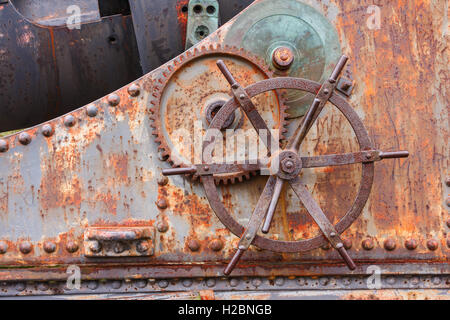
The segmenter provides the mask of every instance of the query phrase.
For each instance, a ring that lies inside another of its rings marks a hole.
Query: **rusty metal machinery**
[[[448,35],[445,31],[444,1],[382,1],[376,5],[382,18],[377,25],[372,2],[301,0],[255,0],[247,9],[180,55],[120,89],[62,116],[0,139],[0,297],[37,295],[44,296],[63,295],[67,298],[90,297],[181,298],[329,298],[448,299],[450,235],[449,194],[448,96],[445,81],[448,77]],[[216,145],[230,152],[234,160],[242,153],[228,140],[236,138],[239,130],[247,132],[249,141],[264,142],[263,156],[246,162],[218,162]],[[201,5],[203,10],[216,1],[194,1],[190,8]],[[78,269],[79,286],[68,285]],[[135,20],[143,22],[144,9]],[[368,283],[378,276],[375,288]],[[203,155],[196,159],[195,148]],[[217,11],[211,12],[211,23]]]

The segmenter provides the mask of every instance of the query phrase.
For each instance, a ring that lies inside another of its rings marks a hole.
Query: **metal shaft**
[[[266,234],[269,232],[270,228],[273,218],[273,216],[275,212],[283,186],[284,182],[281,178],[278,177],[274,189],[274,191],[268,211],[266,215],[265,221],[261,231]]]

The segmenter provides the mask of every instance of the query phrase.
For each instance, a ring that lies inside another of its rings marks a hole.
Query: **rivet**
[[[129,95],[135,97],[139,95],[140,93],[140,87],[136,84],[132,84],[132,85],[128,87],[128,91]]]
[[[156,202],[156,204],[158,207],[158,208],[162,209],[166,209],[168,206],[166,199],[162,198],[160,199]]]
[[[24,283],[20,282],[16,284],[15,289],[18,291],[24,291],[26,287]]]
[[[96,281],[89,281],[88,286],[89,289],[94,290],[98,288],[98,282]]]
[[[193,282],[192,279],[183,279],[182,281],[182,285],[187,288],[188,287],[192,286]]]
[[[102,248],[101,244],[97,241],[92,241],[89,246],[90,251],[94,253],[99,253],[102,249]]]
[[[409,239],[405,241],[405,247],[409,250],[415,250],[417,248],[418,244],[416,240],[414,239]]]
[[[188,247],[191,251],[196,252],[200,249],[200,245],[199,241],[198,241],[194,239],[195,240],[190,240],[188,243]]]
[[[140,279],[142,280],[138,280],[136,281],[136,285],[138,288],[142,288],[141,289],[146,287],[147,285],[147,281],[144,279]]]
[[[141,253],[144,253],[148,251],[150,247],[149,243],[148,242],[148,241],[143,240],[139,242],[136,246],[136,250]]]
[[[246,99],[245,98],[245,95],[243,94],[242,94],[238,97],[242,100]]]
[[[433,251],[437,250],[439,245],[438,241],[434,239],[431,239],[427,241],[427,246],[429,250]]]
[[[324,89],[324,94],[328,95],[330,91],[328,89]]]
[[[123,243],[119,241],[120,242],[115,243],[114,248],[115,249],[113,249],[116,254],[120,254],[124,252],[125,251],[125,247]]]
[[[42,134],[46,137],[48,137],[52,136],[54,132],[53,128],[50,124],[46,124],[42,126],[42,131],[41,129]]]
[[[417,277],[413,277],[411,280],[411,284],[414,285],[418,285],[420,281],[421,280]]]
[[[1,153],[8,151],[9,147],[8,143],[3,139],[0,139],[0,152],[3,152]]]
[[[232,89],[236,90],[237,88],[238,90],[239,86],[238,84],[234,84],[230,87],[232,87]]]
[[[447,177],[446,179],[446,183],[447,187],[450,187],[450,177]]]
[[[396,281],[395,277],[388,277],[386,281],[388,284],[392,285],[396,283]]]
[[[450,228],[450,218],[446,220],[448,221],[446,223],[448,228]]]
[[[386,239],[384,242],[384,248],[389,251],[391,251],[395,250],[396,246],[396,242],[392,239]]]
[[[231,278],[229,282],[231,287],[235,287],[239,285],[240,281],[239,279],[233,278],[232,280]]]
[[[372,239],[369,238],[362,241],[362,247],[366,250],[372,250],[374,247],[374,243]]]
[[[351,283],[351,279],[350,279],[346,277],[342,279],[342,284],[343,282],[344,286],[349,286]]]
[[[157,181],[157,182],[160,186],[164,186],[168,184],[169,180],[167,176],[164,176],[161,174]]]
[[[77,243],[73,241],[68,241],[66,245],[66,249],[69,253],[73,253],[77,251],[78,249],[79,248]]]
[[[336,235],[336,233],[335,232],[331,232],[330,235],[330,237],[335,237]]]
[[[210,167],[209,169],[209,166],[205,165],[204,167],[204,171],[207,171],[205,172],[209,171]]]
[[[0,254],[5,254],[7,252],[8,246],[6,242],[2,241],[0,243]]]
[[[167,288],[169,284],[170,283],[166,280],[162,280],[158,281],[158,286],[161,288]]]
[[[330,280],[328,279],[330,278],[325,277],[323,277],[319,279],[319,283],[323,286],[329,285],[328,284]]]
[[[352,241],[349,239],[344,239],[343,242],[344,248],[348,250],[352,248]]]
[[[274,283],[278,286],[280,286],[284,285],[285,281],[285,279],[280,277],[278,278],[276,278]]]
[[[48,284],[44,282],[42,284],[41,282],[38,286],[38,289],[41,291],[47,291],[49,288]]]
[[[436,276],[437,277],[433,277],[432,281],[434,285],[439,285],[441,283],[441,279],[440,278]]]
[[[19,245],[19,249],[23,254],[27,254],[31,252],[32,248],[32,246],[30,242],[23,242]]]
[[[94,105],[88,105],[86,108],[86,112],[89,117],[93,117],[97,116],[98,112],[98,108]]]
[[[120,102],[120,98],[117,94],[113,93],[114,94],[110,94],[107,99],[108,99],[108,103],[112,106],[117,106]]]
[[[211,250],[216,251],[216,252],[221,250],[223,247],[223,242],[221,240],[217,239],[210,241],[210,246]]]
[[[450,198],[449,196],[446,200],[446,204],[449,208],[450,206]]]
[[[114,280],[116,281],[113,281],[111,285],[113,289],[117,289],[121,288],[122,284],[122,281],[118,280]]]
[[[167,232],[169,227],[167,223],[168,222],[163,221],[160,221],[157,225],[157,227],[158,231],[162,233]]]
[[[64,122],[65,126],[69,127],[73,127],[75,124],[75,120],[74,116],[70,115],[68,115],[64,118]]]
[[[259,287],[262,283],[261,279],[257,278],[255,278],[252,280],[252,284],[256,287]]]
[[[44,250],[48,253],[53,253],[56,249],[56,244],[54,242],[48,241],[46,242],[45,242],[43,246]]]
[[[210,287],[214,287],[216,284],[216,280],[214,279],[208,279],[206,282],[206,286],[212,288]]]
[[[307,282],[305,278],[301,278],[297,279],[297,282],[299,286],[303,286],[307,284]]]
[[[27,145],[31,143],[31,138],[30,134],[26,133],[28,132],[23,132],[21,133],[20,133],[18,138],[20,143],[23,145]]]

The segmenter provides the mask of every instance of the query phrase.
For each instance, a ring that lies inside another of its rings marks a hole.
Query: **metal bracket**
[[[217,0],[190,0],[188,7],[188,13],[187,32],[185,49],[188,49],[202,40],[218,29],[219,23],[219,5]]]
[[[154,253],[154,247],[155,229],[152,227],[121,227],[117,228],[90,228],[84,232],[84,255],[87,257],[115,257],[138,256],[152,256]]]

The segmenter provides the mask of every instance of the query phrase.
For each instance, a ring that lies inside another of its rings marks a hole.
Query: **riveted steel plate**
[[[4,138],[0,155],[0,244],[7,250],[0,254],[0,279],[6,281],[27,280],[33,278],[65,281],[67,266],[79,265],[83,279],[158,279],[219,277],[224,266],[234,252],[238,238],[223,226],[213,212],[199,183],[184,177],[171,177],[166,180],[160,175],[161,169],[170,167],[158,153],[158,144],[153,137],[149,109],[162,77],[177,62],[170,62],[111,94],[71,113],[46,123],[52,127],[50,136],[43,135],[42,125],[25,130],[31,140],[20,138],[21,132]],[[376,163],[373,188],[361,216],[342,236],[358,267],[351,275],[365,275],[368,266],[375,265],[394,274],[448,275],[449,241],[448,185],[449,165],[448,97],[444,84],[448,76],[448,59],[443,2],[414,1],[378,2],[382,18],[379,30],[367,28],[368,8],[373,2],[312,1],[306,1],[335,26],[341,46],[352,62],[347,68],[353,73],[355,87],[348,101],[362,120],[376,148],[385,151],[404,149],[410,152],[410,158]],[[270,252],[251,247],[234,274],[240,277],[345,275],[349,273],[336,252],[326,247],[300,254]],[[304,169],[302,179],[331,222],[336,223],[351,206],[360,183],[361,165]],[[84,234],[88,228],[142,227],[155,227],[154,255],[145,257],[102,257],[101,263],[83,256]],[[346,119],[332,105],[326,105],[304,142],[301,152],[304,156],[357,152],[357,142]],[[282,191],[269,238],[290,241],[311,238],[321,233],[291,191]],[[221,199],[240,224],[245,225],[265,183],[266,178],[254,177],[248,181],[234,185],[220,186]],[[222,44],[232,28],[233,20],[202,42],[198,47]],[[291,121],[294,127],[300,119]],[[411,13],[421,11],[420,16]]]

